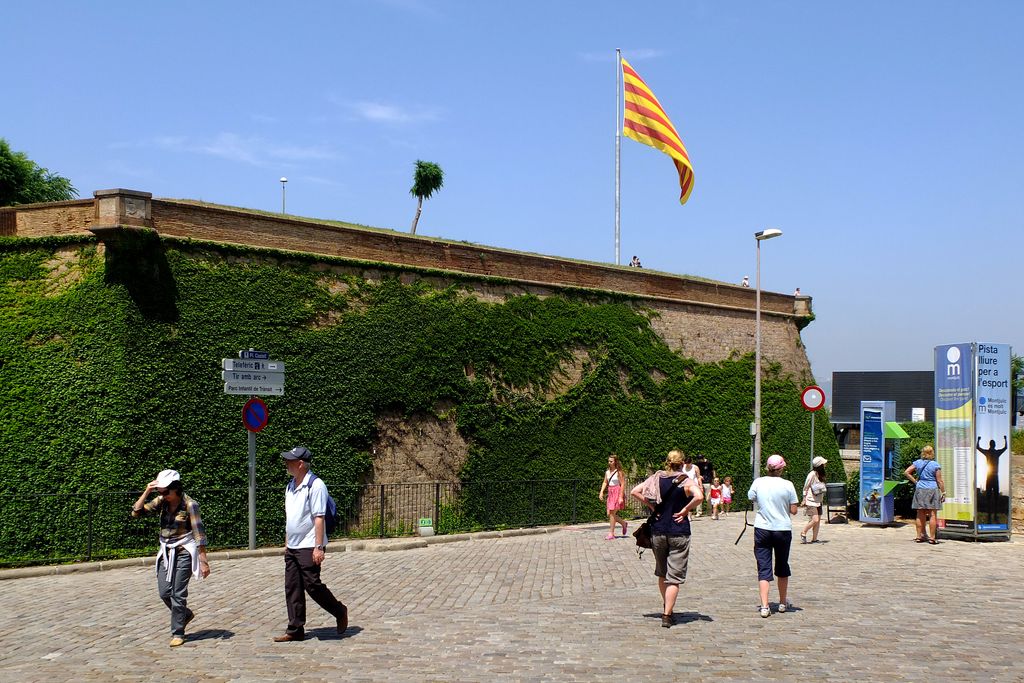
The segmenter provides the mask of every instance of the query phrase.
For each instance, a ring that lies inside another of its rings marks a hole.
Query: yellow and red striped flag
[[[678,171],[681,191],[680,204],[686,204],[692,190],[694,174],[687,151],[679,135],[655,96],[644,81],[625,59],[621,59],[624,101],[623,135],[636,141],[653,147],[670,156]]]

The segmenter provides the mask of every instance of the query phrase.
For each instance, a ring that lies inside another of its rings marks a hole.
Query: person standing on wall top
[[[629,264],[630,267],[642,268],[641,262],[638,256],[634,255],[631,260]]]
[[[348,610],[320,580],[321,566],[325,558],[326,542],[325,517],[327,508],[328,490],[322,480],[311,472],[310,463],[312,455],[308,448],[299,446],[281,454],[291,478],[285,492],[286,521],[285,588],[288,617],[288,626],[285,634],[274,638],[275,642],[302,641],[305,634],[306,609],[305,592],[318,604],[335,618],[337,633],[342,636],[348,628]]]
[[[171,612],[171,648],[184,644],[185,628],[196,614],[187,606],[188,584],[193,576],[205,578],[211,573],[206,551],[207,540],[197,501],[184,494],[179,474],[176,470],[166,469],[158,474],[156,479],[150,482],[133,506],[131,514],[135,518],[158,513],[160,517],[160,548],[157,555],[156,570],[159,596]],[[154,490],[159,495],[146,503],[146,500]]]

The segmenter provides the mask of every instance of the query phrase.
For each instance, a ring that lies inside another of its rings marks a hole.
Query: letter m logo
[[[961,376],[961,368],[958,362],[952,364],[947,364],[947,376],[951,377],[954,376]]]

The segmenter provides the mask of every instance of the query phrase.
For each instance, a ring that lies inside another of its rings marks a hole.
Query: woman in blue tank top
[[[937,543],[937,514],[944,501],[945,487],[940,466],[935,460],[934,448],[927,444],[921,451],[921,457],[905,469],[906,478],[916,485],[912,505],[917,512],[915,522],[917,535],[915,541],[919,543],[927,542],[933,545]],[[925,532],[926,521],[931,533],[930,539]]]
[[[663,601],[662,626],[669,629],[675,622],[673,611],[680,585],[685,581],[687,571],[690,535],[689,513],[700,505],[703,499],[703,493],[699,482],[683,473],[684,456],[679,450],[668,452],[664,470],[658,472],[632,489],[631,496],[643,503],[651,511],[654,518],[651,526],[653,550],[656,562],[655,573],[659,580],[659,588]]]

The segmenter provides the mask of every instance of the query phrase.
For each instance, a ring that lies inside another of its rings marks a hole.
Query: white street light
[[[281,177],[280,180],[282,191],[282,214],[286,214],[285,205],[286,195],[285,191],[285,187],[288,180],[286,177]]]
[[[760,246],[762,241],[783,235],[780,229],[769,228],[754,234],[757,246],[756,285],[755,354],[755,394],[754,439],[754,466],[753,477],[757,479],[761,471],[761,310],[760,297],[761,293],[760,276]]]

